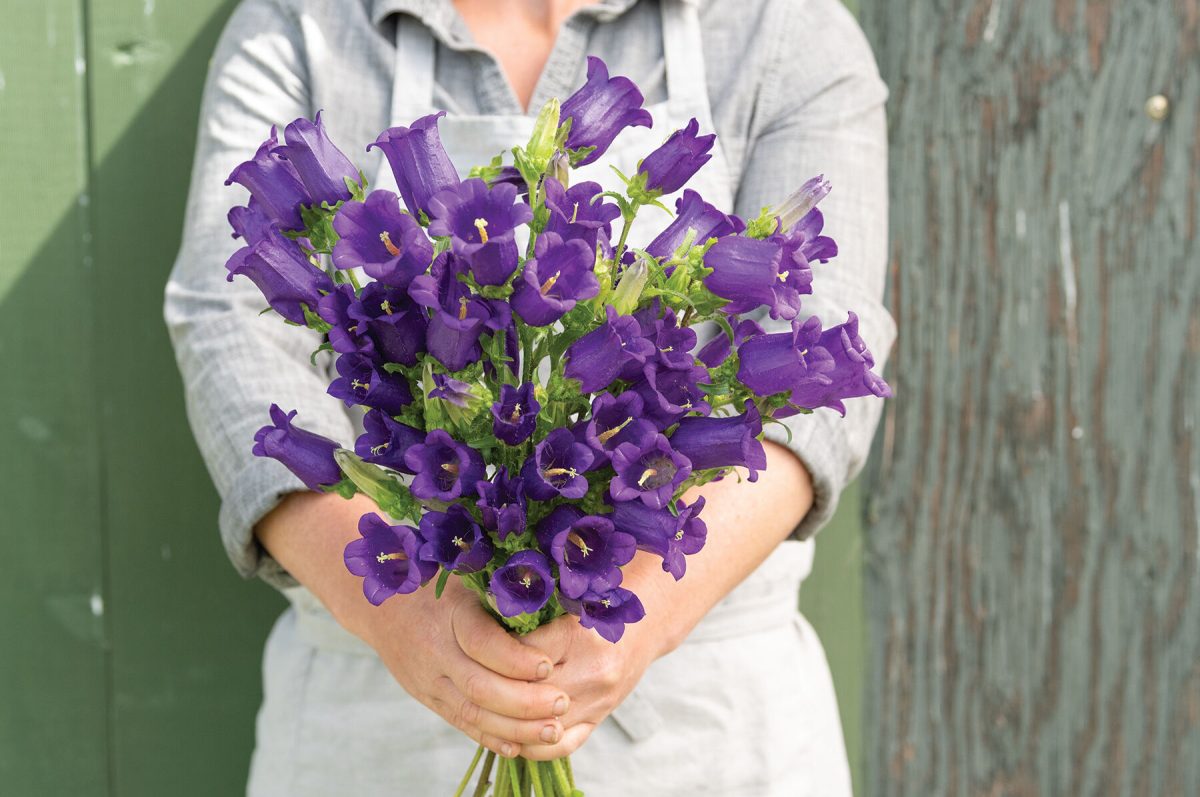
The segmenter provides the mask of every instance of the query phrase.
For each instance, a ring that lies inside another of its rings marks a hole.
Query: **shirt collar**
[[[406,13],[418,18],[432,29],[446,31],[453,27],[453,22],[458,16],[450,0],[367,0],[372,22],[377,28],[394,13]],[[600,2],[582,8],[578,13],[594,16],[602,20],[612,19],[623,14],[640,0],[600,0]],[[696,0],[684,0],[689,3]]]

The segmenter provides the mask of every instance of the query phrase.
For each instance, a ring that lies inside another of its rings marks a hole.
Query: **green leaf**
[[[445,587],[451,574],[450,570],[442,569],[435,585],[435,599],[440,599],[443,593]]]

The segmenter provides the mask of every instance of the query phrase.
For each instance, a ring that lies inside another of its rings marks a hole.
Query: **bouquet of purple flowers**
[[[440,144],[437,113],[386,131],[369,147],[383,150],[400,192],[374,189],[327,136],[319,116],[288,123],[280,143],[276,131],[229,178],[250,190],[250,202],[229,212],[230,223],[246,245],[228,260],[229,276],[249,276],[278,315],[322,334],[320,349],[337,354],[330,395],[366,410],[353,451],[292,424],[295,413],[271,406],[271,424],[257,432],[253,453],[278,459],[312,489],[370,496],[381,512],[364,515],[344,557],[372,605],[435,581],[436,594],[456,574],[509,630],[524,634],[567,612],[614,644],[645,613],[637,595],[622,586],[622,569],[639,549],[654,553],[677,580],[704,543],[703,497],[686,504],[686,491],[744,468],[751,482],[766,465],[762,424],[825,406],[842,412],[846,397],[891,395],[857,329],[856,316],[830,329],[800,316],[801,296],[811,292],[812,266],[837,254],[816,205],[831,187],[817,176],[782,203],[745,222],[684,189],[672,213],[659,198],[678,192],[707,161],[716,136],[700,135],[695,119],[646,156],[617,192],[593,182],[569,183],[571,169],[598,160],[625,126],[652,124],[636,85],[590,58],[587,84],[564,102],[552,100],[540,111],[530,141],[462,178]],[[567,761],[521,761],[504,762],[497,770],[494,795],[577,795]],[[630,226],[648,205],[673,217],[643,250],[627,245]],[[767,333],[749,314],[790,322],[785,331]],[[475,794],[485,794],[495,759],[489,752]],[[480,748],[458,792],[468,785],[484,750]]]

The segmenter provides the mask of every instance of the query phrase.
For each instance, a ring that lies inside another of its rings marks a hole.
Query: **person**
[[[439,601],[430,586],[372,608],[340,558],[369,502],[309,492],[276,462],[251,456],[251,442],[271,403],[297,409],[303,426],[344,443],[354,441],[359,421],[325,393],[329,363],[308,361],[318,340],[261,314],[261,300],[248,280],[226,283],[224,263],[234,248],[224,213],[245,197],[221,185],[236,164],[252,155],[270,127],[321,111],[331,135],[374,183],[388,184],[387,167],[366,146],[383,130],[441,108],[441,141],[463,171],[524,140],[539,107],[551,97],[565,98],[582,83],[589,53],[641,86],[655,125],[626,130],[602,160],[632,174],[640,158],[692,117],[719,136],[714,156],[689,186],[720,208],[750,218],[822,171],[835,186],[822,207],[842,254],[817,272],[815,293],[802,308],[831,326],[854,310],[880,367],[896,332],[881,302],[886,256],[886,94],[868,46],[851,14],[835,0],[243,0],[233,14],[214,54],[204,96],[183,243],[166,290],[165,314],[185,384],[189,419],[222,500],[219,520],[223,541],[237,570],[281,589],[291,603],[269,635],[248,792],[252,797],[357,794],[451,794],[478,741],[503,755],[547,759],[569,754],[587,795],[848,795],[850,780],[831,680],[819,640],[796,608],[799,584],[812,566],[813,533],[830,518],[842,488],[862,466],[882,402],[850,400],[845,419],[828,410],[767,427],[768,467],[756,483],[730,478],[703,487],[709,542],[677,583],[646,553],[626,567],[626,584],[643,597],[647,614],[614,646],[565,616],[521,639],[508,635],[453,578]],[[668,217],[641,214],[630,239],[648,241]]]

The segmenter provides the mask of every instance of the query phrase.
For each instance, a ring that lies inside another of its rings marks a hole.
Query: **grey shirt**
[[[242,0],[215,51],[204,95],[184,239],[166,290],[165,315],[185,385],[189,419],[221,499],[220,526],[225,547],[238,571],[286,588],[296,583],[258,546],[251,529],[286,494],[304,487],[278,463],[250,455],[254,431],[265,423],[270,403],[297,410],[303,426],[352,446],[356,423],[341,403],[326,395],[327,369],[310,366],[309,355],[319,342],[309,333],[259,314],[264,302],[249,280],[226,281],[224,263],[238,245],[231,237],[225,213],[245,200],[244,190],[222,186],[233,167],[252,155],[270,127],[322,110],[331,135],[368,176],[376,172],[379,154],[362,149],[390,123],[395,14],[411,14],[423,22],[436,42],[435,103],[452,114],[510,114],[523,112],[496,59],[477,45],[449,0]],[[881,369],[896,332],[881,302],[886,264],[886,134],[883,111],[886,94],[867,43],[852,16],[837,0],[699,0],[708,94],[736,200],[732,211],[747,217],[779,201],[814,174],[825,173],[835,188],[823,204],[829,233],[841,245],[838,259],[816,268],[815,297],[805,297],[802,315],[818,314],[826,326],[842,322],[852,309]],[[641,87],[649,105],[665,97],[660,15],[655,0],[604,0],[574,13],[563,25],[529,106],[535,112],[548,97],[566,97],[583,82],[586,54],[603,57],[613,74],[626,74]],[[830,518],[841,491],[862,466],[883,405],[877,399],[849,400],[845,419],[827,409],[788,420],[788,428],[767,426],[767,436],[792,448],[814,479],[815,503],[794,534],[808,538]]]

